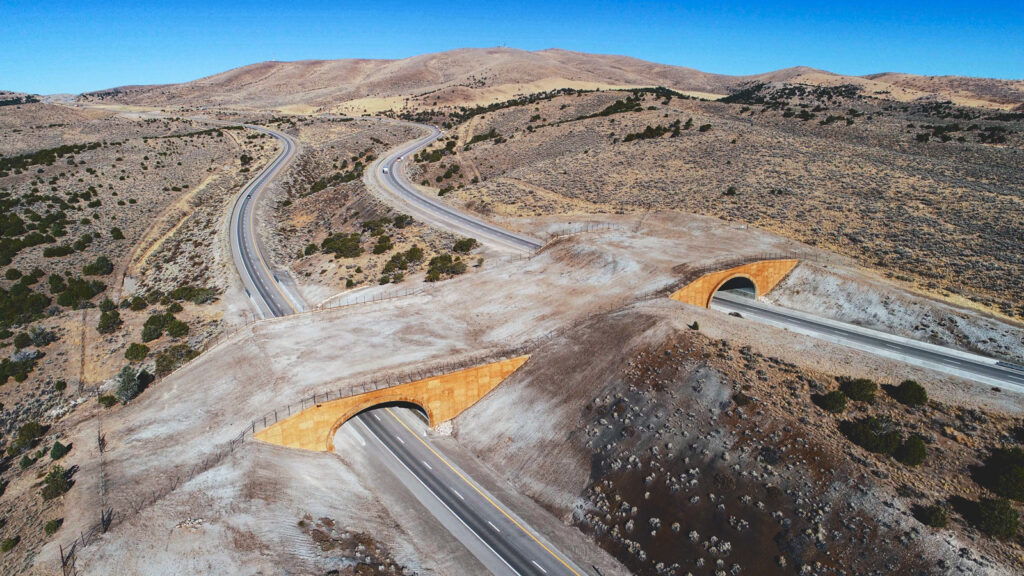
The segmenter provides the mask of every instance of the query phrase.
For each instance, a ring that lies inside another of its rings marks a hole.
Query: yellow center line
[[[507,512],[483,492],[426,442],[391,411],[390,408],[384,408],[395,420],[469,486],[525,534],[529,537],[576,576],[581,576],[567,562],[545,545],[530,531],[525,528],[518,522]]]
[[[256,198],[254,196],[250,212],[250,234],[256,252],[262,266],[266,272],[270,281],[281,295],[294,314],[298,312],[280,286],[269,269],[263,257],[257,242],[254,220]],[[281,155],[279,158],[285,154],[283,149]],[[273,164],[270,169],[274,171]],[[287,142],[284,147],[287,149]],[[276,162],[277,158],[273,161]]]

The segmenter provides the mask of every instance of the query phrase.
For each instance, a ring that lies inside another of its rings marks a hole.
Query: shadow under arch
[[[334,439],[337,432],[343,425],[357,416],[378,409],[393,407],[412,409],[430,426],[436,419],[429,409],[417,400],[409,398],[398,398],[394,399],[375,399],[350,410],[337,419],[331,427],[326,439],[328,451],[334,452]]]
[[[390,401],[377,403],[362,410],[351,416],[349,419],[350,420],[360,415],[376,410],[390,408],[403,408],[413,410],[419,418],[425,422],[429,427],[431,424],[431,419],[426,409],[418,403],[406,401]]]
[[[739,273],[730,276],[718,284],[708,297],[705,307],[709,307],[715,296],[720,291],[726,291],[742,293],[744,295],[756,299],[759,291],[755,281],[752,277],[746,274]]]

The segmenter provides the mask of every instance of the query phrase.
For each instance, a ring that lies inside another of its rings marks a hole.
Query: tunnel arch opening
[[[413,410],[419,418],[423,419],[429,428],[434,420],[429,410],[419,403],[413,400],[397,399],[370,402],[352,410],[337,420],[331,428],[325,440],[327,445],[327,451],[334,452],[334,440],[336,435],[343,425],[350,421],[357,416],[371,412],[375,410],[387,408],[404,408]]]
[[[758,291],[755,283],[752,278],[746,275],[735,275],[721,282],[716,289],[711,294],[708,301],[708,307],[716,295],[720,292],[724,292],[752,299],[756,299]]]
[[[402,408],[411,410],[428,426],[430,426],[430,416],[426,409],[417,403],[408,401],[390,401],[386,402],[376,403],[361,410],[347,419],[350,420],[360,415],[368,413],[377,410],[382,410],[388,408]]]

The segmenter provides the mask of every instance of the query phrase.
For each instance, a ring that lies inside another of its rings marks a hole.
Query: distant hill
[[[828,85],[855,84],[870,95],[904,101],[921,99],[952,100],[960,104],[1008,109],[1024,103],[1024,82],[958,77],[928,77],[889,73],[859,77],[841,75],[802,66],[749,76],[718,75],[684,67],[661,64],[624,56],[587,54],[558,49],[527,51],[509,48],[462,49],[395,60],[354,59],[256,63],[182,84],[127,86],[83,94],[80,98],[91,101],[104,100],[130,104],[164,106],[199,106],[274,109],[296,112],[331,111],[354,113],[429,106],[474,105],[557,88],[603,89],[619,87],[662,86],[710,98],[727,94],[750,82],[777,82]]]
[[[0,106],[7,106],[37,103],[41,101],[39,97],[35,95],[4,91],[0,90]]]

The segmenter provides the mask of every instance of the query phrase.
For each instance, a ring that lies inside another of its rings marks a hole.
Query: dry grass
[[[894,104],[869,98],[794,98],[793,110],[821,108],[809,122],[755,105],[709,103],[674,99],[667,104],[649,95],[641,103],[645,110],[571,122],[601,109],[629,93],[602,93],[557,98],[477,116],[451,130],[456,152],[435,163],[420,163],[413,176],[432,191],[452,186],[451,201],[486,215],[577,214],[583,212],[630,212],[669,208],[709,215],[754,226],[853,257],[866,266],[942,298],[970,300],[991,311],[1011,317],[1024,316],[1024,303],[1015,287],[1024,274],[1019,231],[1024,228],[1020,164],[1022,121],[989,121],[990,113],[981,110]],[[679,135],[623,142],[626,135],[692,118],[692,128]],[[924,125],[946,125],[961,124],[951,142],[917,142]],[[1008,128],[1007,142],[1000,144],[980,143],[981,130],[965,130],[970,125]],[[494,129],[505,141],[487,140],[465,148],[471,138]],[[828,115],[844,116],[843,120],[821,126]],[[457,175],[443,178],[454,163],[461,167]]]

